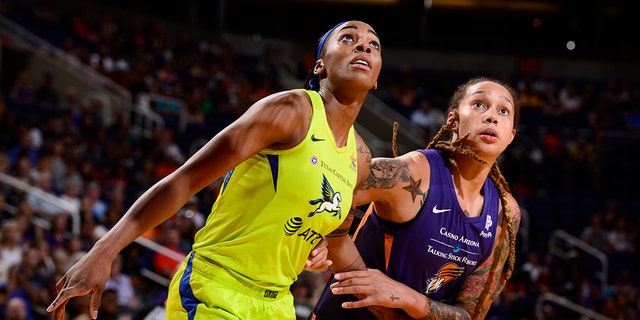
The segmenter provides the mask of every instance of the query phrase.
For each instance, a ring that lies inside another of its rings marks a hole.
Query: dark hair
[[[317,41],[315,47],[316,48],[313,63],[305,79],[304,84],[304,88],[310,90],[319,91],[320,87],[319,86],[319,75],[314,74],[315,62],[323,55],[324,49],[324,44],[327,39],[333,32],[336,29],[340,26],[346,23],[348,21],[342,21],[330,29],[321,36]]]

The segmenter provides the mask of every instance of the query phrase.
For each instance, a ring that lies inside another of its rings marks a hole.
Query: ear
[[[454,112],[449,112],[447,116],[447,123],[449,123],[453,122],[453,126],[452,129],[457,132],[458,121],[456,120],[452,120],[456,117],[455,116]]]
[[[322,60],[323,59],[318,59],[320,60],[317,60],[314,66],[313,73],[316,75],[318,75],[324,72],[324,64]]]
[[[511,144],[514,139],[516,135],[517,131],[518,130],[514,129],[512,131],[512,135],[509,140],[509,144]]]
[[[378,86],[378,82],[376,81],[374,85],[373,90],[377,90]]]

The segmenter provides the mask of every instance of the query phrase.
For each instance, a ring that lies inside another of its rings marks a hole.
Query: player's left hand
[[[360,300],[349,302],[342,303],[342,308],[356,308],[374,306],[381,306],[391,308],[401,308],[410,295],[407,289],[412,290],[404,285],[390,278],[376,269],[361,270],[337,273],[334,277],[336,282],[330,285],[333,294],[353,294]]]
[[[323,237],[319,243],[316,246],[310,253],[308,258],[305,264],[304,270],[312,272],[317,271],[326,271],[332,265],[332,261],[327,259],[328,253],[327,244],[328,246],[328,241],[324,238]]]

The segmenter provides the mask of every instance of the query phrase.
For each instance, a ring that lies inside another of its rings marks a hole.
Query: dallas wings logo
[[[340,192],[335,192],[327,179],[323,174],[322,191],[322,198],[314,199],[308,201],[312,205],[319,205],[316,209],[308,214],[308,217],[311,217],[317,214],[325,211],[332,213],[334,217],[337,216],[341,220],[341,212],[340,203],[342,199]]]
[[[464,267],[461,267],[456,264],[452,262],[448,262],[442,266],[436,274],[427,280],[425,292],[423,293],[428,294],[435,292],[441,288],[444,284],[457,278],[464,273]]]

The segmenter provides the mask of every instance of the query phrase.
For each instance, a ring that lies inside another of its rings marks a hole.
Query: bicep
[[[366,180],[359,186],[356,205],[360,205],[372,202],[376,203],[376,212],[391,221],[398,222],[407,221],[414,217],[426,198],[429,186],[430,168],[423,156],[415,153],[410,153],[394,158],[374,158],[371,163],[369,173]]]
[[[232,168],[265,148],[274,148],[285,149],[297,145],[305,136],[310,122],[311,112],[310,106],[299,94],[281,93],[265,98],[257,102],[235,121],[218,133],[186,162],[182,169],[189,172],[189,176],[196,179],[190,183],[203,187],[207,183],[223,175]],[[291,123],[302,124],[292,126]]]

